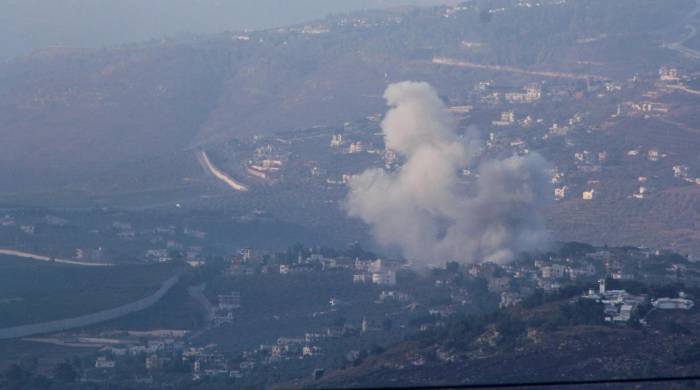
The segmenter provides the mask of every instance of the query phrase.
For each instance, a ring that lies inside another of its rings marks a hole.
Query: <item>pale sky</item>
[[[429,0],[0,0],[0,57],[10,57],[27,54],[34,50],[53,45],[76,47],[95,47],[141,41],[186,33],[214,33],[232,30],[269,28],[299,23],[309,20],[321,18],[329,14],[353,10],[403,5],[426,5],[451,1]]]

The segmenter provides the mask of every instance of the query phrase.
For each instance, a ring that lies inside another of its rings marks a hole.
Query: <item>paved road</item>
[[[157,291],[150,295],[137,301],[114,308],[96,312],[76,317],[34,324],[23,325],[0,329],[0,339],[5,339],[20,338],[42,334],[46,334],[64,331],[72,329],[81,328],[104,322],[110,321],[148,308],[160,301],[179,281],[179,276],[176,275],[165,281]]]
[[[111,263],[99,263],[79,261],[55,258],[52,259],[51,257],[15,250],[9,249],[0,249],[0,255],[4,255],[18,257],[26,259],[33,260],[49,262],[53,261],[57,263],[81,266],[96,267],[102,267],[115,266]]]
[[[431,64],[459,67],[487,70],[502,72],[531,75],[552,78],[559,78],[580,80],[584,80],[588,79],[593,80],[606,80],[604,76],[596,75],[571,73],[552,71],[543,71],[523,69],[511,66],[499,65],[491,65],[481,64],[465,61],[450,58],[438,57],[434,57]]]
[[[205,327],[189,336],[191,339],[195,339],[200,336],[210,328],[215,314],[215,308],[204,294],[206,283],[204,283],[197,286],[190,287],[188,290],[190,297],[197,301],[205,312],[206,313],[205,320]]]
[[[698,22],[693,20],[700,12],[700,0],[696,0],[697,7],[685,17],[686,26],[690,31],[679,39],[678,41],[671,43],[664,43],[662,47],[677,51],[693,59],[700,59],[700,51],[694,50],[683,45],[696,36],[698,32],[698,28],[695,24]]]
[[[197,286],[191,287],[188,290],[191,297],[199,303],[206,313],[206,322],[210,323],[214,316],[215,312],[215,308],[206,297],[203,292],[206,286],[206,282]]]
[[[205,169],[209,172],[216,178],[225,184],[229,187],[235,190],[240,192],[244,192],[248,191],[248,187],[243,184],[238,182],[232,178],[212,164],[205,151],[198,151],[198,159]]]

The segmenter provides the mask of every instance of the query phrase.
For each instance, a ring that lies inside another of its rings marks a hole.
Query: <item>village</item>
[[[357,364],[368,356],[381,351],[389,342],[398,341],[413,334],[437,329],[466,314],[485,313],[516,306],[534,294],[555,295],[573,287],[581,292],[577,299],[595,302],[600,308],[598,321],[616,326],[643,326],[650,311],[692,310],[694,297],[683,291],[674,296],[653,296],[628,292],[623,288],[610,288],[635,283],[700,285],[700,266],[670,252],[640,248],[598,248],[572,243],[561,246],[558,251],[533,257],[524,255],[515,262],[501,265],[490,263],[467,265],[449,262],[436,265],[419,277],[406,260],[353,257],[341,254],[325,255],[317,250],[297,247],[285,252],[246,248],[229,257],[203,285],[189,287],[190,298],[198,304],[205,322],[201,328],[172,330],[158,329],[143,331],[103,328],[24,338],[26,342],[66,346],[78,350],[91,350],[75,368],[83,382],[103,382],[125,373],[136,383],[225,380],[250,385],[273,372],[276,380],[292,380],[302,372],[313,378],[321,378],[326,370]],[[241,338],[248,322],[256,323],[269,313],[257,310],[256,291],[234,290],[228,287],[248,283],[291,295],[298,294],[302,284],[327,279],[329,284],[340,285],[339,293],[320,296],[311,304],[299,307],[291,317],[288,311],[269,312],[278,321],[299,321],[291,326],[296,332],[284,332],[291,324],[270,333],[279,335],[258,343],[228,344],[230,337]],[[281,284],[286,280],[292,283],[289,290],[277,290],[271,283]],[[211,265],[204,260],[189,267],[206,268]],[[458,357],[443,356],[448,362]]]
[[[700,183],[700,172],[695,171],[696,155],[679,144],[657,143],[632,134],[623,142],[610,139],[605,132],[618,126],[626,133],[628,121],[651,127],[683,127],[675,118],[674,110],[684,110],[676,95],[692,93],[696,76],[676,67],[662,66],[655,72],[617,81],[605,78],[572,79],[551,77],[493,78],[466,84],[460,94],[445,97],[448,109],[455,119],[458,132],[478,130],[482,138],[482,157],[520,155],[536,151],[549,160],[554,215],[565,214],[583,208],[600,214],[632,212],[671,190],[692,188]],[[370,167],[393,171],[399,169],[405,157],[385,147],[381,129],[382,114],[378,113],[335,127],[322,127],[284,132],[271,136],[260,136],[249,142],[237,141],[207,151],[207,161],[230,179],[235,179],[252,192],[238,194],[236,223],[254,223],[271,218],[317,221],[320,215],[333,215],[327,222],[332,233],[341,236],[346,228],[338,222],[350,177]],[[78,227],[88,234],[75,246],[55,242],[51,239],[68,233],[77,226],[70,216],[36,210],[15,215],[11,212],[0,213],[0,246],[27,252],[44,252],[60,258],[81,261],[110,262],[119,257],[133,261],[161,263],[183,258],[195,266],[203,256],[221,255],[246,245],[245,239],[221,247],[221,234],[193,218],[187,224],[175,219],[153,223],[134,222],[118,210],[93,210],[91,217],[77,216],[87,225]],[[465,187],[469,187],[478,174],[474,166],[464,166],[461,173]],[[310,209],[303,214],[284,206],[288,201],[306,200]],[[566,110],[552,109],[562,101],[585,102]],[[698,249],[690,245],[671,249],[698,257]],[[558,230],[562,240],[573,239],[566,233],[580,232],[573,227]],[[627,240],[619,231],[609,231],[607,235],[617,241]],[[578,213],[581,222],[594,226],[596,221]],[[600,243],[601,238],[590,231],[588,242]],[[187,210],[188,205],[177,202],[171,208]],[[302,186],[305,196],[301,199],[296,186]],[[624,207],[609,208],[617,201]],[[215,241],[220,248],[210,250]]]
[[[410,259],[379,258],[368,253],[344,253],[319,246],[285,251],[249,246],[240,241],[220,245],[221,235],[205,223],[154,218],[145,223],[119,210],[95,210],[90,217],[38,210],[17,212],[9,209],[0,213],[1,247],[50,261],[112,264],[128,258],[128,263],[152,264],[185,263],[193,270],[216,269],[210,279],[188,289],[189,297],[200,306],[204,323],[199,327],[144,332],[110,330],[66,332],[26,341],[95,349],[90,362],[76,366],[83,382],[103,382],[127,370],[135,382],[229,380],[251,384],[259,377],[274,372],[276,380],[292,379],[299,371],[320,379],[326,370],[356,364],[385,346],[416,333],[434,331],[462,315],[508,309],[539,293],[554,295],[573,286],[582,290],[576,299],[593,302],[600,306],[600,321],[615,326],[645,326],[649,312],[671,310],[693,310],[695,297],[683,291],[661,296],[628,292],[619,283],[682,283],[693,286],[700,284],[700,272],[692,254],[680,256],[666,250],[565,245],[557,252],[523,256],[509,264],[482,263],[462,265],[448,261],[436,262],[425,277],[416,278]],[[501,87],[494,80],[479,81],[461,97],[450,100],[449,110],[461,124],[485,122],[484,153],[497,155],[526,154],[535,148],[551,160],[552,199],[558,203],[601,204],[613,186],[623,187],[629,202],[643,202],[665,187],[697,185],[700,181],[691,161],[665,151],[663,145],[624,145],[595,143],[595,133],[625,118],[665,121],[674,106],[663,99],[664,94],[690,88],[679,69],[664,67],[646,81],[641,76],[622,82],[590,80],[581,83],[527,82],[521,88]],[[236,143],[212,152],[212,165],[229,155],[221,170],[236,175],[254,188],[282,189],[295,180],[333,206],[340,203],[351,175],[370,165],[391,171],[400,168],[403,156],[385,148],[380,131],[380,114],[333,129],[320,128],[282,134],[272,138],[260,138],[250,145]],[[245,344],[226,345],[230,332],[241,334],[260,314],[252,292],[236,287],[233,281],[256,280],[261,287],[285,282],[302,283],[320,278],[348,289],[346,293],[320,295],[300,318],[282,312],[265,314],[267,321],[298,321],[295,333],[273,331]],[[578,93],[613,102],[587,112],[575,111],[548,116],[547,101],[575,97]],[[251,223],[268,218],[269,210],[254,209],[236,217],[235,223]],[[71,247],[71,240],[57,240],[76,229],[85,231],[90,239]],[[615,175],[613,163],[634,164],[637,174],[621,178]],[[467,186],[474,177],[473,167],[463,167],[462,176]]]
[[[21,343],[66,348],[79,382],[102,384],[118,380],[136,385],[210,383],[256,387],[300,378],[320,380],[330,371],[357,366],[396,343],[437,332],[466,317],[506,312],[530,305],[535,300],[591,305],[589,323],[614,329],[649,329],[654,314],[694,312],[700,278],[700,247],[694,237],[694,215],[668,214],[658,200],[671,199],[689,209],[700,182],[698,153],[685,135],[698,132],[683,117],[696,108],[693,98],[700,94],[698,74],[692,67],[661,59],[644,71],[623,77],[596,62],[575,64],[575,72],[470,62],[467,55],[484,50],[490,43],[465,38],[456,50],[427,46],[401,54],[407,62],[445,76],[434,81],[459,136],[479,134],[478,158],[459,169],[460,184],[468,194],[479,175],[478,160],[539,153],[547,160],[551,199],[547,220],[553,246],[539,253],[519,253],[513,262],[495,263],[483,260],[433,259],[430,265],[387,251],[371,239],[364,224],[347,217],[345,202],[353,176],[370,168],[396,173],[407,157],[386,147],[382,126],[384,107],[382,95],[361,97],[378,103],[374,113],[329,124],[287,129],[207,144],[186,150],[194,168],[176,175],[178,186],[192,185],[198,190],[152,201],[147,195],[123,206],[110,206],[101,198],[82,209],[3,206],[0,210],[0,255],[61,265],[88,266],[181,266],[179,283],[158,304],[122,319],[90,327],[23,337]],[[355,14],[284,28],[223,34],[236,47],[319,40],[334,34],[400,29],[406,16]],[[459,20],[460,14],[479,10],[475,3],[435,8],[441,20]],[[566,4],[566,0],[512,2],[514,9]],[[391,84],[406,76],[389,68],[377,70],[380,82]],[[450,349],[439,349],[434,359],[452,363],[465,358]],[[493,8],[478,16],[481,24],[511,8]],[[0,296],[0,306],[23,304],[24,296]],[[593,36],[576,40],[572,51],[604,38]],[[424,366],[429,357],[409,355],[412,367]],[[656,223],[666,217],[673,229],[661,229]],[[141,209],[143,198],[157,206]]]

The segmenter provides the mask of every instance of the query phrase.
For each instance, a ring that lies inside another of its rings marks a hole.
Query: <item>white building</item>
[[[106,369],[115,368],[116,364],[115,361],[107,359],[106,357],[102,356],[103,357],[98,357],[95,363],[95,368]]]
[[[632,196],[637,199],[644,199],[647,194],[648,196],[648,191],[647,187],[643,186],[640,186],[638,192],[639,193],[633,193]]]
[[[653,301],[652,304],[655,308],[665,310],[679,309],[684,310],[689,310],[694,306],[694,302],[691,300],[683,298],[660,298]]]
[[[365,148],[362,142],[358,141],[357,142],[351,143],[348,149],[348,154],[353,154],[360,153],[365,151]]]
[[[617,322],[626,322],[630,320],[633,312],[635,308],[633,305],[627,304],[622,304],[620,307],[619,312],[618,314],[612,317],[612,321]]]
[[[343,143],[344,143],[342,134],[333,134],[332,137],[330,144],[331,147],[336,148],[337,148],[343,145]]]
[[[659,79],[662,81],[677,81],[680,79],[678,74],[678,70],[675,68],[671,68],[664,66],[659,69]]]
[[[505,111],[501,113],[500,118],[499,120],[495,121],[492,122],[493,125],[498,126],[507,126],[511,125],[515,122],[515,118],[514,113],[511,109],[510,111]]]
[[[688,167],[685,165],[677,165],[673,166],[674,177],[677,178],[684,178],[688,177]]]
[[[566,266],[559,264],[554,264],[550,265],[544,266],[540,268],[542,278],[559,278],[563,277],[566,272]]]
[[[353,282],[354,284],[358,284],[369,283],[372,279],[371,274],[364,273],[360,273],[358,274],[354,274],[353,277]]]
[[[372,283],[379,285],[386,285],[391,286],[396,285],[396,274],[394,271],[386,270],[381,271],[372,273]]]
[[[555,200],[562,200],[566,197],[566,193],[568,189],[568,186],[565,185],[565,186],[557,188],[554,189],[554,194]]]

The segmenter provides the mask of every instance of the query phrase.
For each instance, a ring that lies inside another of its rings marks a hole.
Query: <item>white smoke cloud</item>
[[[473,188],[466,188],[459,173],[464,167],[477,161],[481,143],[476,132],[472,131],[463,136],[456,135],[453,126],[454,121],[435,91],[429,84],[421,82],[402,82],[388,86],[384,96],[390,108],[382,123],[386,147],[406,157],[404,165],[394,173],[380,169],[370,169],[351,178],[346,207],[349,216],[359,218],[370,225],[375,239],[381,244],[391,247],[398,247],[406,257],[424,264],[442,264],[446,261],[469,263],[488,261],[507,262],[520,252],[543,248],[549,242],[541,212],[550,194],[549,182],[546,174],[547,164],[543,158],[534,153],[524,156],[515,156],[502,160],[482,160],[478,167],[478,178]]]

